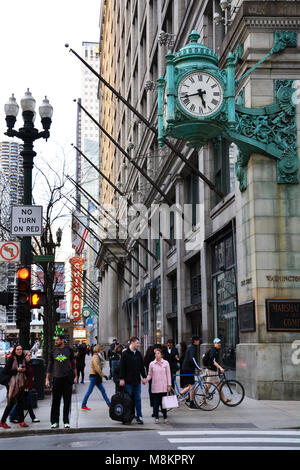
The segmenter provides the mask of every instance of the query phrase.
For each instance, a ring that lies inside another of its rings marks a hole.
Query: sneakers
[[[143,420],[139,417],[136,419],[136,423],[139,424],[144,424]]]
[[[81,406],[81,409],[86,410],[90,410],[92,409],[86,406]]]
[[[4,422],[0,421],[0,427],[4,428],[5,429],[9,429],[12,427],[8,425],[7,426],[6,422]]]
[[[51,425],[51,429],[59,428],[59,423],[54,423]]]
[[[198,408],[192,400],[188,406],[190,409],[198,409]]]
[[[70,424],[69,423],[65,423],[64,426],[65,430],[66,429],[70,428]]]
[[[37,423],[41,421],[37,418],[35,418],[31,421],[34,423]]]
[[[23,428],[29,427],[25,422],[20,422],[19,425],[21,427],[25,427]]]

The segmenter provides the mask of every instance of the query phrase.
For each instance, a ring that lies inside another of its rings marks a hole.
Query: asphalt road
[[[61,434],[54,431],[53,434],[29,436],[14,438],[4,437],[0,442],[0,450],[46,450],[50,451],[69,450],[109,451],[107,455],[114,451],[118,452],[124,450],[131,452],[146,450],[154,452],[158,451],[186,452],[191,456],[193,451],[238,450],[275,450],[279,451],[294,450],[300,452],[300,431],[268,430],[212,430],[197,429],[189,430],[143,431],[102,432],[80,433],[70,431],[70,434]]]

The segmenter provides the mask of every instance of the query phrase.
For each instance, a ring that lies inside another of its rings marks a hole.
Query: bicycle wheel
[[[237,380],[231,379],[230,380],[226,380],[221,386],[220,391],[221,400],[226,406],[230,406],[233,407],[239,405],[243,400],[245,395],[245,391],[243,385],[239,382]]]
[[[211,411],[215,409],[219,405],[220,399],[220,394],[218,389],[215,384],[213,384],[206,382],[202,382],[195,390],[195,396],[194,400],[196,404],[199,409],[207,411]]]

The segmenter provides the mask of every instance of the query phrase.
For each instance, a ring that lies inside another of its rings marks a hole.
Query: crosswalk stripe
[[[181,431],[157,431],[162,436],[167,436],[178,435],[182,436],[187,435],[199,435],[203,436],[208,435],[255,435],[259,436],[264,435],[272,435],[276,436],[280,435],[285,436],[287,435],[292,436],[300,436],[300,431],[271,431],[265,430],[263,431],[259,430],[255,431],[249,430],[251,431],[239,430],[240,431],[232,430],[212,430],[214,431],[208,430],[189,430]]]
[[[192,438],[170,438],[167,440],[171,443],[226,443],[230,442],[239,443],[282,443],[286,442],[288,444],[292,444],[292,443],[300,445],[300,440],[295,438],[260,438],[258,439],[253,437],[235,438],[234,439],[226,437],[216,438],[218,437],[206,438],[196,438],[190,437]]]
[[[228,450],[256,450],[254,451],[261,450],[295,450],[299,449],[296,447],[292,447],[286,446],[287,447],[269,446],[222,446],[224,447],[218,446],[194,446],[192,447],[178,447],[177,450],[189,451],[198,450],[223,450],[221,451]]]

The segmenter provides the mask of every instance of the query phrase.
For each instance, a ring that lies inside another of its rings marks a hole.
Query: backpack
[[[210,348],[207,352],[202,355],[202,362],[203,366],[207,367],[211,366],[211,362],[210,355],[211,350]]]
[[[121,391],[113,395],[111,399],[111,405],[109,409],[109,415],[111,419],[116,421],[120,421],[124,423],[130,423],[133,419],[135,415],[134,408],[134,403],[131,397],[128,393]]]

